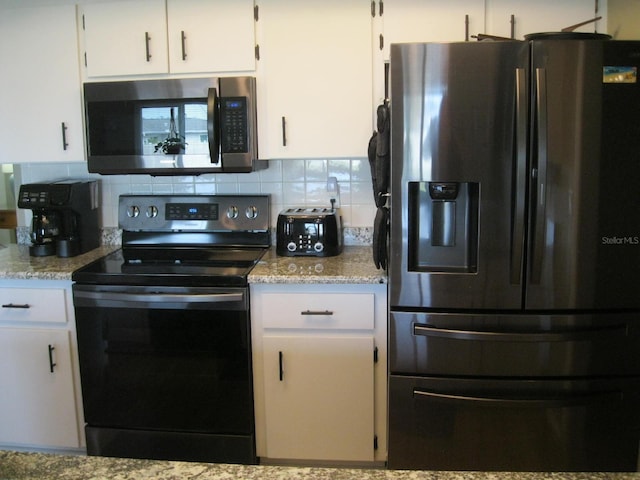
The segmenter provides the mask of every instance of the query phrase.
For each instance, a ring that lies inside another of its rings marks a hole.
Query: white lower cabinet
[[[0,396],[0,443],[57,447],[78,447],[78,428],[75,407],[69,336],[68,331],[58,330],[18,328],[13,329],[3,328],[0,332],[0,382],[3,392]]]
[[[386,291],[385,285],[269,285],[251,285],[251,303],[257,450],[262,460],[299,460],[333,462],[383,462],[386,458]]]
[[[0,282],[0,446],[44,449],[69,450],[79,449],[83,443],[79,419],[81,409],[75,350],[75,331],[73,319],[70,282],[44,281],[15,281]]]

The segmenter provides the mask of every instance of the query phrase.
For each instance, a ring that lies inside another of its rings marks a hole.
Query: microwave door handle
[[[207,103],[207,128],[209,148],[211,163],[217,164],[220,160],[220,122],[218,97],[216,88],[209,88]]]

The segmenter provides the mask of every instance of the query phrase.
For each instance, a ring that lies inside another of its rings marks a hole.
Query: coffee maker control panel
[[[21,208],[44,208],[50,206],[49,199],[49,192],[40,190],[31,190],[27,188],[22,188],[20,192],[20,196],[18,202],[18,206]]]

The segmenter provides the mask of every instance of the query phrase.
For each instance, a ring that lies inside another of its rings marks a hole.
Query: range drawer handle
[[[16,304],[10,303],[8,304],[4,304],[3,303],[2,308],[10,308],[23,309],[27,309],[31,308],[31,305],[29,304]]]
[[[333,315],[333,311],[326,310],[322,311],[315,311],[308,310],[300,312],[301,315],[320,315],[329,316]]]
[[[626,324],[562,331],[545,331],[525,333],[515,332],[485,331],[475,331],[439,328],[428,324],[416,324],[413,325],[413,332],[414,336],[428,336],[461,340],[490,341],[533,342],[576,341],[594,341],[599,339],[601,334],[627,334],[627,328]]]

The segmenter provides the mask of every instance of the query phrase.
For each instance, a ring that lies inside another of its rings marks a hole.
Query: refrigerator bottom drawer
[[[389,383],[389,434],[388,467],[394,469],[515,471],[635,471],[637,467],[640,426],[640,379],[560,380],[522,380],[466,379],[398,376],[391,375]]]

